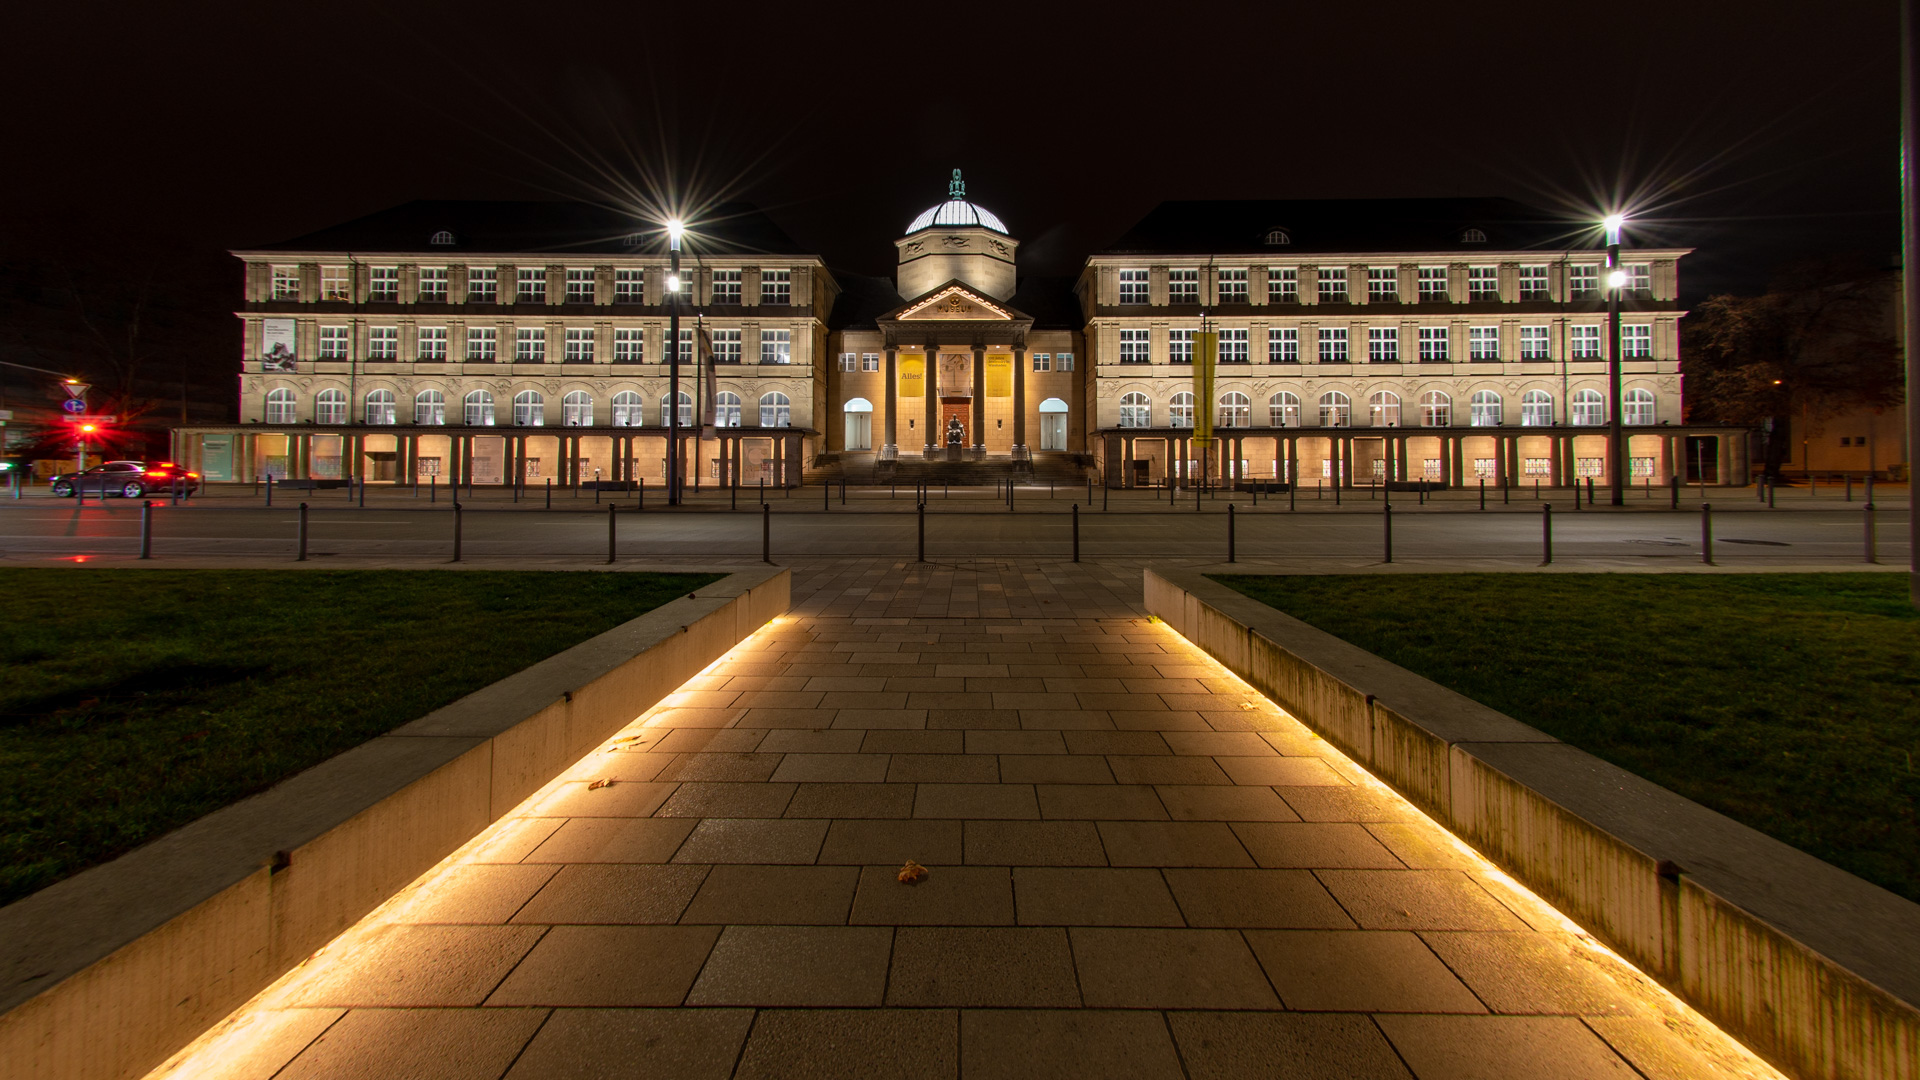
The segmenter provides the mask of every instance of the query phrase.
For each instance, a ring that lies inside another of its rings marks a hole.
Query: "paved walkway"
[[[796,612],[759,633],[267,994],[170,1075],[299,1078],[1315,1077],[1456,1080],[1774,1075],[1197,650],[1140,612],[1137,565],[848,561],[815,563],[795,580]],[[907,859],[931,869],[917,885],[896,880]]]

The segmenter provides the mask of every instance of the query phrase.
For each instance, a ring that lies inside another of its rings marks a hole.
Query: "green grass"
[[[337,572],[0,569],[0,903],[6,903],[135,847],[716,579],[716,575],[532,572]]]
[[[1906,897],[1920,901],[1920,777],[1913,758],[1920,755],[1920,617],[1909,603],[1904,574],[1644,575],[1219,576],[1217,581]]]

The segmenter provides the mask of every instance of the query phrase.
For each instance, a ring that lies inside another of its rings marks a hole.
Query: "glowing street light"
[[[679,434],[679,369],[680,363],[679,302],[681,293],[680,256],[685,224],[675,217],[667,222],[670,257],[670,269],[666,284],[669,309],[669,331],[667,344],[670,386],[667,409],[668,419],[667,493],[669,506],[681,503],[681,442]]]
[[[1602,223],[1607,235],[1607,280],[1609,299],[1609,338],[1608,359],[1609,381],[1608,410],[1608,457],[1607,468],[1610,484],[1610,505],[1624,507],[1627,455],[1622,420],[1622,375],[1620,311],[1621,295],[1630,278],[1620,264],[1621,231],[1625,223],[1625,215],[1614,213],[1605,217]]]

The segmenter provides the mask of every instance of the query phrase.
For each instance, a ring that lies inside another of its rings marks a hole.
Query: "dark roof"
[[[877,329],[877,317],[902,303],[893,278],[853,274],[829,269],[842,290],[836,299],[828,320],[829,330]]]
[[[666,235],[662,226],[632,214],[581,202],[417,200],[306,235],[248,250],[349,252],[552,253],[659,254],[666,250]],[[808,254],[758,208],[748,203],[726,203],[703,212],[701,226],[686,233],[686,254]],[[433,244],[435,234],[450,232],[453,244]]]
[[[858,275],[833,270],[834,278],[842,287],[829,319],[829,329],[876,329],[878,317],[902,305],[894,278]],[[1084,322],[1073,290],[1074,278],[1021,276],[1018,280],[1015,294],[1006,304],[1033,318],[1035,329],[1082,329]]]
[[[1014,308],[1032,317],[1034,330],[1079,330],[1084,328],[1085,320],[1073,290],[1075,279],[1070,277],[1042,277],[1026,275],[1019,278],[1014,295],[1007,303]]]
[[[1582,241],[1581,225],[1505,198],[1434,198],[1414,199],[1171,201],[1161,203],[1101,254],[1317,253],[1322,252],[1513,250],[1564,247]],[[1283,229],[1291,241],[1285,245],[1267,243],[1269,233]],[[1463,237],[1470,228],[1485,233],[1485,242],[1465,242]]]

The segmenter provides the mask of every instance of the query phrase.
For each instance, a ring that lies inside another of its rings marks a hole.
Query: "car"
[[[185,470],[175,463],[121,460],[107,462],[81,472],[57,475],[51,479],[50,489],[58,497],[71,497],[79,493],[120,496],[127,498],[140,498],[150,493],[171,494],[178,486],[182,494],[193,494],[200,485],[199,474]]]

